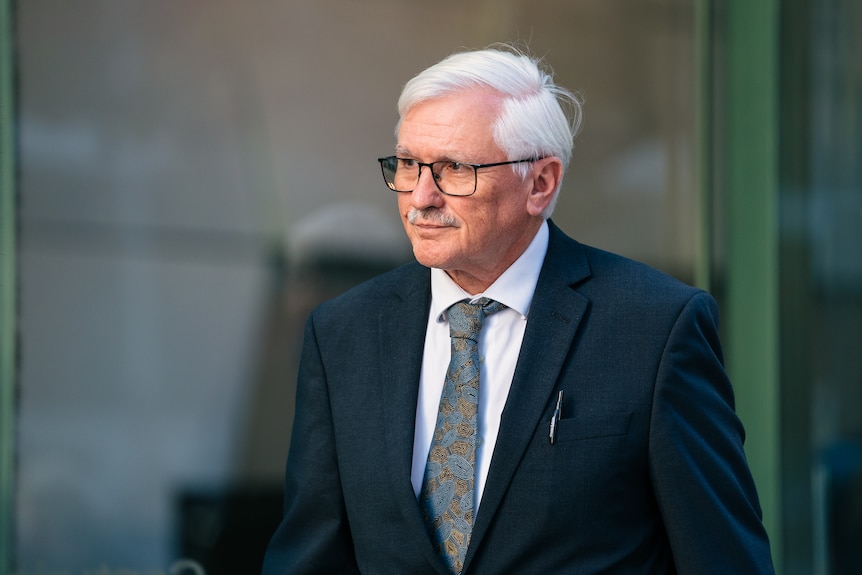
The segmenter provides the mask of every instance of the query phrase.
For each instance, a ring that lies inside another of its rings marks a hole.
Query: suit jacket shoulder
[[[549,221],[551,232],[549,247],[540,281],[563,281],[593,302],[613,301],[615,306],[644,306],[654,309],[666,306],[679,306],[697,294],[704,293],[701,289],[693,287],[670,275],[641,262],[581,243],[569,237]]]
[[[399,296],[406,290],[408,294],[411,287],[424,285],[430,285],[430,270],[415,261],[411,261],[363,282],[330,300],[323,303],[324,308],[328,305],[346,305],[363,304],[395,295]]]
[[[372,320],[391,307],[407,301],[430,301],[430,269],[414,261],[370,279],[352,288],[340,295],[319,305],[312,313],[316,321],[326,322],[331,321],[352,323]]]

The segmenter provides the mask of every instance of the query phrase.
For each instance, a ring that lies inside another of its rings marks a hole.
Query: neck
[[[465,272],[454,270],[444,270],[451,279],[462,289],[470,295],[475,295],[485,291],[502,274],[497,274],[493,277],[489,277],[484,279]]]
[[[498,259],[493,267],[486,269],[478,268],[469,270],[445,269],[447,275],[462,289],[470,295],[475,295],[485,291],[513,264],[520,258],[531,244],[544,220],[540,220],[535,227],[531,226],[516,243],[512,245],[505,256]]]

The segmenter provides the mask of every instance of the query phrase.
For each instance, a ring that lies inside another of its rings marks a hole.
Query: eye
[[[416,166],[416,161],[412,159],[406,158],[397,158],[398,163],[399,167],[408,168],[412,168]]]
[[[455,173],[462,171],[464,171],[469,167],[465,164],[460,162],[450,162],[446,167],[447,171]]]

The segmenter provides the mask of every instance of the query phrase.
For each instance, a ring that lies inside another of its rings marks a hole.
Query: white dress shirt
[[[444,382],[450,359],[450,339],[447,309],[456,302],[467,299],[472,303],[484,296],[505,304],[506,308],[486,318],[479,336],[480,374],[480,386],[478,414],[478,433],[481,440],[477,449],[475,474],[476,512],[477,513],[499,429],[501,416],[511,385],[525,330],[530,306],[547,249],[549,233],[548,224],[545,221],[524,253],[484,292],[472,296],[459,287],[443,270],[431,268],[431,301],[420,380],[419,397],[417,407],[411,478],[415,494],[419,495],[435,426]]]

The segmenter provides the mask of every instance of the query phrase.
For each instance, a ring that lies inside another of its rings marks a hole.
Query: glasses
[[[390,189],[396,192],[412,192],[417,185],[420,177],[422,167],[427,166],[431,172],[435,184],[442,193],[451,196],[470,196],[475,193],[477,184],[477,173],[479,169],[528,162],[539,161],[542,157],[484,164],[477,164],[449,161],[441,161],[426,163],[407,158],[400,158],[395,155],[378,159],[381,166],[384,180]]]

